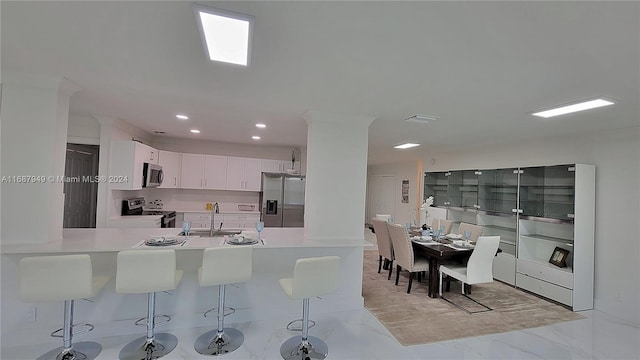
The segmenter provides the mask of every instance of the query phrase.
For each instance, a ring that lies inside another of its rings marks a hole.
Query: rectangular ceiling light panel
[[[254,17],[252,16],[195,4],[193,6],[204,47],[206,52],[211,60],[248,66],[250,58]]]
[[[406,149],[415,147],[419,146],[419,144],[413,143],[406,143],[402,144],[394,146],[394,148],[399,149]]]
[[[560,107],[544,111],[534,113],[531,115],[547,118],[566,114],[586,110],[601,107],[614,104],[613,102],[602,99],[598,99],[574,104]]]

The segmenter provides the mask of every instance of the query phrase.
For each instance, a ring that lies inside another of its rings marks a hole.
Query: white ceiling
[[[537,138],[639,125],[640,49],[640,6],[638,2],[260,2],[201,2],[223,9],[246,13],[256,17],[251,64],[250,68],[211,62],[206,59],[190,2],[55,2],[1,2],[1,70],[65,76],[83,89],[71,98],[71,113],[78,115],[117,117],[150,132],[159,129],[169,136],[255,144],[250,135],[262,135],[261,144],[305,146],[307,126],[301,115],[308,109],[376,117],[369,131],[369,163],[376,163],[413,159],[468,146],[533,141]],[[548,120],[531,117],[533,110],[602,96],[617,102],[614,106]],[[440,121],[426,125],[406,123],[402,120],[414,114],[440,116]],[[391,145],[409,141],[423,144],[414,150],[396,151]],[[175,113],[186,113],[192,118],[185,123],[175,120]],[[194,126],[203,132],[195,137],[187,131]],[[255,122],[266,122],[268,129],[256,130]]]

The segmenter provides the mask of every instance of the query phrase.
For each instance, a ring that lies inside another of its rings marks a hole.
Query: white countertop
[[[182,229],[171,228],[121,229],[113,228],[102,228],[98,229],[63,229],[63,239],[41,244],[3,244],[0,248],[2,254],[64,253],[74,253],[111,252],[135,248],[141,249],[164,248],[160,247],[136,246],[140,242],[153,236],[177,235]],[[312,248],[317,247],[321,248],[328,247],[366,247],[372,245],[363,239],[353,239],[321,241],[306,239],[304,235],[304,228],[265,228],[261,235],[265,244],[254,245],[255,248],[282,248],[299,247]],[[190,237],[184,246],[165,247],[178,250],[201,249],[219,246],[234,246],[232,245],[224,245],[223,237],[207,238]]]

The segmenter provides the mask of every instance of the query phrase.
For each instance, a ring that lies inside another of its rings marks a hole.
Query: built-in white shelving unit
[[[566,305],[577,311],[593,308],[595,193],[595,167],[591,165],[571,164],[563,165],[480,170],[460,170],[432,173],[425,173],[424,197],[433,196],[437,198],[436,206],[447,208],[447,218],[459,222],[474,223],[483,226],[483,235],[497,235],[501,236],[500,252],[494,261],[494,277],[499,280]],[[562,267],[550,263],[550,259],[558,247],[569,253]]]

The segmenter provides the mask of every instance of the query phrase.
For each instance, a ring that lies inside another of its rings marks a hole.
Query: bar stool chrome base
[[[226,354],[234,351],[243,345],[244,340],[244,336],[242,332],[233,328],[224,328],[222,333],[218,335],[218,330],[212,330],[203,334],[196,339],[194,346],[195,350],[200,354],[205,355],[212,355],[217,356]]]
[[[300,360],[323,359],[327,358],[328,351],[328,347],[326,343],[317,337],[312,336],[308,336],[306,344],[303,343],[302,336],[294,336],[285,341],[281,346],[280,351],[282,358],[286,360]]]
[[[177,345],[178,340],[177,337],[172,334],[166,333],[154,334],[154,338],[150,341],[147,341],[147,337],[145,336],[138,338],[129,343],[119,352],[119,360],[147,360],[156,359],[164,356],[171,352]]]
[[[100,354],[102,347],[99,343],[93,342],[77,342],[79,343],[74,343],[71,349],[65,349],[61,347],[51,350],[37,358],[37,360],[93,360]]]

